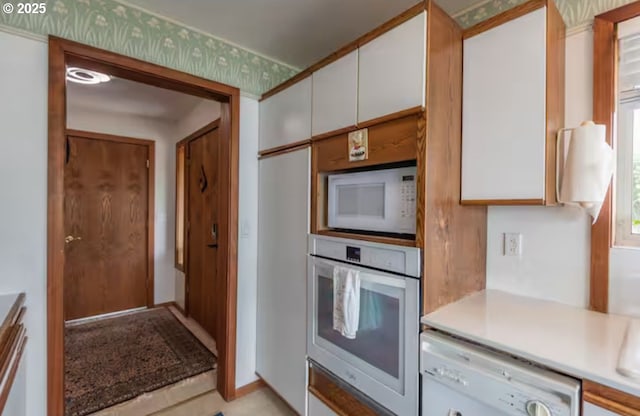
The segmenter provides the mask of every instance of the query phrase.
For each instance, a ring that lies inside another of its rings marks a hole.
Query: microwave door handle
[[[360,279],[367,282],[404,289],[406,286],[405,277],[392,275],[387,273],[371,271],[360,266],[337,262],[325,259],[319,259],[315,259],[316,264],[331,266],[332,268],[336,266],[349,268],[360,271]]]

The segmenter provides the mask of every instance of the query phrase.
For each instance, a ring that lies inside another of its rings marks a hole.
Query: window
[[[176,212],[175,235],[175,267],[181,271],[185,271],[185,184],[186,148],[184,143],[178,143],[176,146]]]
[[[615,237],[614,241],[616,246],[640,246],[640,21],[633,19],[619,25],[619,39],[618,105],[617,135],[615,144],[617,149],[617,166],[614,193],[615,191]]]

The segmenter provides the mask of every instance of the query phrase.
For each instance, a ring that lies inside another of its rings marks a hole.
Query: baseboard
[[[173,301],[169,301],[171,302],[166,302],[155,304],[154,307],[173,307],[177,309],[182,315],[186,316],[185,313],[184,309],[177,304],[177,302]]]
[[[260,378],[255,381],[238,388],[236,388],[235,399],[238,399],[264,387],[267,387],[266,383]]]

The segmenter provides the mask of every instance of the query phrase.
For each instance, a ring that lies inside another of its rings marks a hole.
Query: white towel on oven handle
[[[355,339],[359,324],[360,302],[360,282],[359,271],[350,268],[338,266],[334,266],[333,273],[333,329],[341,333],[342,336],[349,339]]]

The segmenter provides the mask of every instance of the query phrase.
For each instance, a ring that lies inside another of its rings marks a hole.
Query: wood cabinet
[[[311,136],[311,128],[312,82],[311,77],[308,77],[264,100],[260,104],[260,119],[259,126],[260,132],[259,149],[261,150],[277,148],[304,140],[308,140]]]
[[[307,264],[306,260],[309,211],[309,149],[305,148],[276,156],[261,159],[259,163],[259,221],[258,246],[257,331],[257,374],[300,414],[305,414],[306,378],[306,301]]]
[[[640,416],[640,397],[610,388],[606,386],[595,383],[588,380],[583,380],[583,416]]]
[[[359,54],[358,109],[358,122],[363,122],[425,104],[426,27],[426,12],[423,11],[400,25],[374,39],[360,47]]]
[[[312,106],[312,135],[314,136],[356,125],[357,121],[358,76],[358,49],[313,73]]]
[[[505,205],[534,205],[555,204],[555,139],[557,130],[562,127],[564,120],[564,23],[552,1],[532,0],[467,30],[465,34],[463,66],[463,99],[462,202],[468,204]]]

